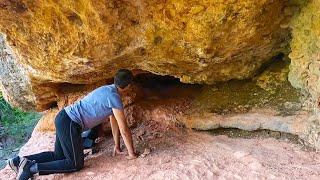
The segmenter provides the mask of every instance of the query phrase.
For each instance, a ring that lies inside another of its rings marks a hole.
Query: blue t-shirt
[[[100,87],[91,92],[79,101],[75,103],[64,108],[66,112],[71,119],[72,120],[81,125],[82,129],[85,130],[91,129],[104,121],[111,115],[113,114],[112,109],[113,108],[119,109],[123,109],[123,105],[119,94],[115,85],[111,84],[112,85],[108,85]]]

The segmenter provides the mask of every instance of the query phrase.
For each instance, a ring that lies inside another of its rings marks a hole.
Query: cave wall
[[[289,80],[294,87],[301,89],[307,92],[311,95],[313,100],[317,102],[319,98],[320,92],[320,1],[316,0],[312,0],[308,2],[308,3],[295,18],[294,17],[291,24],[292,28],[292,40],[290,44],[291,50],[289,56],[291,60],[289,76]]]
[[[290,39],[289,21],[297,12],[298,8],[294,1],[284,0],[269,1],[265,0],[185,0],[158,1],[153,0],[119,1],[89,1],[85,0],[73,1],[47,1],[5,0],[0,2],[0,31],[7,37],[5,41],[14,52],[12,62],[21,65],[20,73],[13,74],[1,73],[1,81],[6,81],[8,85],[1,87],[10,103],[25,109],[34,109],[41,111],[50,108],[59,100],[61,89],[66,84],[93,84],[113,76],[114,72],[119,68],[141,69],[157,74],[174,76],[187,83],[202,83],[211,84],[217,81],[226,81],[232,79],[244,79],[252,76],[263,64],[280,52],[287,52]],[[21,77],[22,83],[14,83],[8,80],[10,76]],[[26,92],[30,97],[28,103],[16,92]],[[2,67],[6,67],[8,62],[1,60]]]
[[[1,77],[0,84],[0,88],[5,99],[13,105],[16,106],[24,107],[25,110],[30,110],[35,109],[35,97],[31,89],[31,85],[30,80],[27,73],[25,69],[19,62],[19,58],[10,46],[7,43],[5,34],[0,33],[0,79]]]
[[[291,50],[289,56],[291,60],[289,76],[289,80],[293,86],[302,90],[310,95],[310,105],[309,107],[313,110],[314,114],[305,120],[310,121],[308,131],[305,136],[305,137],[310,143],[315,145],[316,147],[320,148],[320,114],[319,109],[320,87],[320,1],[316,0],[307,1],[307,5],[302,8],[301,13],[295,17],[292,21],[292,40],[290,44]]]

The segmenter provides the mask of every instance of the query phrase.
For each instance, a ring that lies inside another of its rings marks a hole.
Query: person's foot
[[[15,157],[10,159],[9,158],[7,162],[11,169],[17,174],[18,172],[19,165],[20,161],[20,157],[18,156]]]
[[[25,158],[21,158],[18,171],[17,179],[20,180],[29,180],[27,179],[32,178],[33,174],[30,171],[30,167],[34,164],[36,163]]]

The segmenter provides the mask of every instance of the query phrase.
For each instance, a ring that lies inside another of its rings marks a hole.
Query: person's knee
[[[78,171],[82,169],[83,169],[84,165],[84,164],[83,160],[82,162],[77,163],[75,169]]]
[[[84,166],[84,162],[83,161],[79,161],[75,162],[71,160],[68,160],[68,163],[71,170],[72,168],[72,171],[77,171],[81,170]]]
[[[73,161],[74,169],[77,171],[81,170],[84,166],[84,159],[78,158],[80,159],[78,159],[75,161]]]

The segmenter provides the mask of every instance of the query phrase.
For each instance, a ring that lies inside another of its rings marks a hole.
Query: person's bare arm
[[[113,156],[116,156],[118,154],[123,154],[122,150],[121,152],[120,143],[120,132],[118,124],[114,116],[112,114],[110,117],[110,122],[113,136],[115,144],[114,150],[113,152]]]
[[[113,108],[112,110],[118,126],[122,137],[127,148],[129,156],[129,157],[127,158],[132,159],[137,157],[135,153],[133,145],[132,136],[131,132],[127,124],[125,116],[123,110],[121,110]]]

